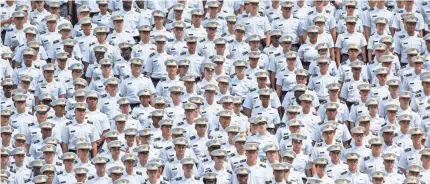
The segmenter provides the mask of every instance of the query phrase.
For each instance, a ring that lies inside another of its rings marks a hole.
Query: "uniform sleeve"
[[[265,15],[264,20],[264,32],[266,33],[271,31],[271,27],[268,19]]]
[[[156,90],[155,91],[157,96],[163,96],[163,87],[162,86],[163,82],[159,82],[156,87]]]
[[[309,81],[308,88],[310,89],[314,89],[314,87],[313,78],[311,77]]]
[[[93,125],[91,128],[92,133],[90,139],[91,137],[91,143],[92,143],[98,140],[99,138],[100,140],[100,138],[99,134],[97,130]]]
[[[347,90],[349,86],[348,84],[344,84],[343,86],[342,84],[342,88],[340,93],[340,97],[346,99],[347,99],[348,95],[348,90]]]
[[[407,169],[408,164],[407,163],[406,158],[407,160],[406,155],[406,154],[402,149],[402,153],[401,151],[400,156],[398,166],[399,167],[403,169]]]
[[[278,85],[282,87],[283,80],[283,76],[282,73],[278,73],[276,76],[276,85]]]
[[[61,138],[63,143],[68,144],[69,144],[69,126],[68,128],[67,126],[63,128],[61,132]]]
[[[11,40],[10,38],[11,36],[11,32],[9,31],[7,31],[5,35],[4,45],[6,46],[10,46],[11,42],[10,44]]]
[[[395,34],[394,37],[395,46],[394,48],[394,52],[400,55],[401,53],[401,48],[400,37],[399,39],[398,34]]]
[[[110,122],[109,124],[109,119],[107,115],[103,114],[102,117],[103,115],[102,122],[102,127],[103,131],[111,129]]]
[[[243,107],[250,109],[252,109],[252,92],[250,93],[248,93],[245,98],[243,105]]]
[[[147,78],[144,79],[147,80],[148,84],[148,89],[153,93],[157,92],[156,91],[154,85],[151,80],[150,80]]]
[[[58,96],[63,95],[67,94],[66,93],[66,91],[65,86],[60,83],[59,82]]]
[[[389,27],[392,28],[396,28],[394,29],[399,30],[400,26],[400,20],[397,18],[400,16],[396,15],[393,15],[392,19],[391,17],[391,22],[389,22]]]
[[[370,28],[371,28],[371,20],[369,16],[369,11],[365,11],[367,12],[363,12],[363,26]]]
[[[152,60],[153,59],[149,58],[145,65],[145,69],[144,67],[145,72],[150,73],[152,73],[153,69],[153,65]]]
[[[417,30],[421,30],[425,29],[426,24],[424,23],[424,19],[422,15],[420,14],[415,14],[415,15],[418,19],[417,27],[416,28]]]
[[[360,46],[363,47],[367,45],[367,42],[363,34],[360,34]]]
[[[336,22],[333,16],[330,16],[329,19],[329,28],[330,30],[336,28]]]
[[[342,34],[338,36],[335,44],[335,48],[342,48],[343,36]]]

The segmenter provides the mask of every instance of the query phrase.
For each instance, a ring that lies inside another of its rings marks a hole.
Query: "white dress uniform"
[[[292,44],[298,44],[299,42],[298,35],[299,37],[301,32],[302,26],[300,20],[296,18],[291,15],[290,18],[286,19],[284,17],[274,18],[272,23],[271,24],[271,28],[274,29],[278,29],[282,30],[283,35],[287,34],[292,37]]]
[[[125,80],[126,77],[131,75],[131,67],[130,63],[122,58],[121,60],[115,62],[114,66],[113,67],[113,72],[114,76],[118,76],[119,79],[124,80]]]
[[[113,32],[108,35],[106,39],[109,44],[115,46],[119,46],[120,43],[124,43],[124,42],[132,44],[136,43],[135,42],[133,37],[131,31],[126,30],[122,30],[120,33],[114,30]]]
[[[421,149],[416,149],[412,146],[411,146],[400,153],[400,157],[399,159],[398,166],[403,169],[406,169],[413,164],[417,164],[420,165],[421,157],[422,156],[418,153],[423,149],[424,149],[424,146],[421,147]]]
[[[118,47],[113,46],[109,44],[108,44],[107,40],[104,44],[97,43],[99,42],[98,41],[91,43],[90,42],[89,48],[86,53],[83,54],[82,61],[90,64],[94,64],[96,60],[95,58],[94,47],[99,46],[104,46],[108,49],[107,50],[105,53],[105,58],[108,58],[112,60],[112,61],[116,61],[121,58],[121,55],[119,51]],[[74,47],[77,48],[79,47]]]
[[[72,183],[76,182],[75,174],[74,172],[68,173],[67,173],[64,171],[61,171],[57,172],[55,177],[54,180],[54,184]]]
[[[387,85],[381,86],[379,84],[378,82],[378,84],[374,84],[371,86],[370,95],[371,98],[375,98],[379,100],[382,100],[382,98],[389,95],[388,85],[387,87]]]
[[[384,170],[384,165],[383,163],[384,161],[382,157],[374,157],[371,153],[370,155],[363,158],[362,162],[360,162],[360,171],[369,175],[373,172],[376,171],[380,171]]]
[[[232,94],[241,95],[239,96],[244,96],[252,90],[250,89],[256,88],[256,82],[254,81],[249,77],[243,76],[245,77],[241,80],[235,75],[234,75],[231,80],[229,84],[230,90]]]
[[[38,81],[37,86],[35,92],[35,96],[39,97],[44,93],[48,93],[52,95],[52,100],[54,101],[58,99],[59,95],[65,95],[66,93],[65,87],[63,84],[62,85],[58,79],[54,79],[53,81],[48,83],[45,79],[43,79]]]
[[[126,30],[130,31],[130,34],[133,36],[138,36],[139,34],[137,30],[140,14],[135,11],[136,10],[132,8],[132,9],[128,11],[122,10],[113,12],[112,15],[113,16],[120,14],[121,15],[124,17],[124,21],[123,28]],[[113,28],[113,23],[111,23],[111,27]]]
[[[186,53],[188,51],[188,47],[186,42],[184,40],[170,39],[169,39],[166,45],[165,49],[169,55],[176,57],[180,56],[182,53]]]
[[[370,183],[370,179],[369,179],[368,175],[365,174],[359,171],[358,171],[355,173],[353,173],[348,170],[349,171],[342,172],[340,177],[338,178],[343,178],[351,180],[353,184],[361,184]]]
[[[109,178],[107,174],[105,174],[105,175],[101,177],[97,175],[89,176],[87,182],[85,183],[90,184],[106,183],[107,183],[112,180],[111,179],[110,176]]]
[[[242,58],[242,53],[246,52],[250,50],[250,48],[249,44],[246,43],[245,40],[240,41],[240,42],[235,39],[233,39],[228,45],[227,47],[230,54],[231,59],[233,60],[237,59]]]
[[[420,77],[420,75],[416,74],[417,73],[413,70],[410,72],[404,72],[403,78],[400,88],[403,91],[409,91],[415,94],[422,92],[422,87]]]
[[[17,9],[17,5],[16,3],[12,3],[12,4],[10,7],[6,2],[2,2],[1,5],[0,16],[0,20],[5,20],[11,17],[12,17],[12,13],[15,12],[16,7]],[[2,30],[8,30],[10,24],[6,24],[2,26]]]
[[[349,79],[345,80],[345,82],[342,86],[341,92],[340,93],[340,97],[346,99],[347,102],[356,102],[360,101],[360,96],[358,87],[360,84],[364,84],[366,82],[364,82],[365,80],[360,77],[360,79],[359,80]]]
[[[15,28],[13,28],[6,32],[4,43],[5,46],[14,47],[21,45],[26,43],[26,39],[24,31],[23,30],[25,29],[18,30]]]
[[[145,72],[151,73],[151,75],[150,77],[158,79],[161,79],[167,77],[166,66],[164,65],[165,61],[170,59],[174,59],[173,56],[170,55],[164,52],[162,53],[153,52],[155,53],[150,54],[148,59],[145,65]]]
[[[246,161],[244,162],[242,162],[239,167],[243,167],[247,168],[251,171],[249,175],[248,176],[248,184],[258,184],[265,183],[265,181],[270,180],[270,177],[273,176],[272,171],[272,170],[269,165],[263,162],[259,161],[257,161],[256,165],[252,166],[249,166]],[[233,177],[233,184],[238,184],[237,177]]]
[[[149,105],[148,107],[143,107],[142,105],[138,105],[140,106],[135,107],[132,112],[131,114],[134,118],[138,119],[142,126],[144,125],[144,122],[148,120],[148,117],[153,110],[155,110],[155,108]]]
[[[65,40],[61,40],[61,38],[57,40],[55,40],[53,41],[51,46],[47,53],[48,54],[48,58],[55,59],[58,52],[60,52],[64,51],[64,46],[63,41]],[[83,57],[83,53],[82,55],[80,48],[75,46],[72,52],[75,58],[81,58]]]
[[[384,176],[384,179],[386,183],[401,184],[402,184],[405,179],[404,173],[399,170],[398,172],[396,169],[392,172],[388,172],[384,169],[380,171],[387,173],[386,174],[386,176]]]
[[[88,121],[91,121],[96,129],[98,133],[98,135],[102,135],[103,131],[107,130],[111,128],[110,125],[107,115],[100,111],[100,109],[96,109],[95,111],[91,111],[87,110],[86,115],[87,118],[88,116]]]
[[[152,53],[156,52],[156,48],[155,44],[151,43],[146,44],[141,41],[140,42],[133,46],[132,48],[132,52],[131,56],[133,57],[137,57],[143,60],[144,61],[143,66],[144,68],[145,66],[145,64],[149,57]]]
[[[345,33],[339,34],[337,38],[335,47],[341,49],[341,53],[343,54],[347,54],[348,53],[348,49],[350,44],[357,44],[359,48],[361,48],[367,45],[367,42],[363,34],[357,32],[349,33],[346,31]]]
[[[311,61],[316,59],[318,55],[318,51],[315,48],[318,43],[318,42],[314,44],[308,43],[302,44],[297,52],[297,53],[299,57],[302,62],[306,62],[310,63]]]
[[[147,78],[142,75],[140,75],[137,77],[131,76],[128,78],[122,81],[120,85],[120,93],[123,97],[127,97],[131,104],[141,103],[140,102],[139,98],[137,97],[137,93],[141,90],[148,88],[151,93],[155,93],[155,88],[152,82]]]
[[[329,163],[326,168],[326,174],[332,178],[339,178],[340,174],[348,170],[348,165],[344,163],[341,160],[339,164],[333,164],[333,163],[329,158]]]
[[[337,78],[334,77],[328,74],[324,75],[319,74],[317,75],[314,74],[310,79],[308,86],[309,88],[313,90],[317,93],[318,99],[323,100],[327,99],[328,97],[328,91],[326,87],[328,84],[337,83]]]
[[[111,14],[108,12],[107,11],[105,15],[103,15],[100,13],[99,13],[95,15],[91,18],[92,23],[94,23],[98,25],[98,26],[102,26],[109,27],[111,23]]]
[[[419,10],[415,9],[418,7],[414,7],[412,11],[410,12],[406,12],[406,10],[404,9],[398,10],[398,11],[394,13],[391,24],[390,25],[391,28],[395,28],[398,32],[399,31],[405,30],[402,16],[406,13],[413,13],[415,18],[417,18],[417,22],[416,29],[417,31],[422,30],[424,29],[426,25],[424,21],[423,15],[421,14]]]
[[[337,22],[336,27],[336,32],[340,34],[345,33],[346,29],[346,23],[345,19],[346,15],[346,12],[345,12],[338,18],[336,18]],[[364,32],[363,20],[359,17],[359,13],[355,12],[354,13],[353,17],[354,16],[358,18],[356,22],[355,31],[355,32],[362,33]]]
[[[71,150],[76,150],[75,146],[78,141],[83,137],[86,142],[94,142],[98,140],[99,138],[99,132],[98,134],[96,127],[92,124],[94,123],[85,119],[83,123],[81,124],[77,123],[75,119],[72,119],[74,120],[68,122],[64,128],[62,130],[61,134],[61,138],[62,142],[68,145],[68,149]]]
[[[312,11],[309,12],[306,18],[302,23],[302,29],[305,30],[310,26],[314,25],[313,23],[313,19],[318,16],[321,15],[323,15],[326,19],[326,21],[324,29],[326,33],[330,33],[330,30],[335,28],[336,24],[336,21],[331,13],[333,13],[329,10],[323,10],[322,12],[318,13],[315,8],[312,8]]]
[[[223,31],[227,25],[227,23],[225,19],[224,18],[224,17],[218,15],[215,19],[212,19],[209,17],[202,21],[202,25],[205,26],[207,23],[212,22],[217,22],[217,35],[221,35]]]
[[[409,36],[406,32],[407,31],[399,31],[394,34],[393,38],[395,43],[394,52],[400,55],[401,57],[400,62],[403,63],[408,63],[407,58],[407,53],[410,48],[417,48],[419,53],[423,53],[426,49],[426,47],[425,43],[422,38],[421,38],[417,32],[415,32],[413,36]]]
[[[17,130],[22,122],[31,123],[36,121],[36,117],[32,115],[30,111],[26,110],[28,111],[26,111],[22,113],[12,112],[10,118],[10,126],[15,129]]]
[[[183,82],[179,80],[179,78],[177,75],[173,80],[168,77],[164,79],[160,80],[161,81],[157,84],[156,91],[157,96],[160,96],[165,98],[166,99],[170,99],[170,93],[169,88],[173,86],[183,86]]]
[[[370,28],[370,34],[374,34],[376,31],[376,25],[374,22],[377,17],[383,17],[387,19],[387,22],[391,22],[391,20],[393,16],[393,12],[392,12],[388,10],[384,7],[383,9],[377,9],[376,6],[374,8],[370,8],[367,13],[364,13],[363,20],[363,25],[366,27]],[[386,26],[386,30],[385,31],[386,33],[390,33],[389,30],[389,26]]]

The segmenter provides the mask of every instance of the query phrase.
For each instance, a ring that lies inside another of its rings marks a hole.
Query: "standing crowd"
[[[213,184],[430,184],[430,0],[424,0],[148,0],[0,0],[1,42],[0,46],[1,178],[0,183],[30,184],[180,184],[184,183]]]

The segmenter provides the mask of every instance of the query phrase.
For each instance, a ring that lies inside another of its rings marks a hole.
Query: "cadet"
[[[421,74],[420,78],[422,87],[423,87],[423,91],[415,95],[412,100],[411,105],[412,110],[418,113],[424,119],[428,119],[423,117],[429,117],[430,116],[429,112],[426,110],[425,109],[429,107],[430,103],[429,101],[430,97],[430,75],[427,75]]]
[[[329,153],[329,159],[330,159],[327,166],[326,167],[326,171],[328,176],[335,179],[335,178],[339,178],[340,174],[345,171],[347,171],[348,167],[346,164],[341,161],[342,154],[341,153],[341,148],[342,148],[339,144],[335,144],[328,147],[327,150]]]
[[[215,2],[209,2],[205,5],[208,7],[207,14],[208,17],[202,22],[202,23],[205,27],[207,23],[212,22],[216,22],[218,26],[217,29],[217,35],[221,35],[222,33],[225,29],[227,25],[227,23],[224,17],[218,15],[219,10],[219,2],[213,1]]]
[[[86,53],[83,53],[82,61],[84,65],[84,67],[85,72],[89,64],[93,64],[97,62],[97,61],[101,59],[96,57],[98,54],[100,58],[100,56],[99,52],[96,56],[96,52],[93,47],[102,46],[106,47],[106,52],[103,57],[109,58],[113,61],[115,61],[119,60],[121,55],[120,55],[118,47],[113,46],[109,44],[106,40],[106,34],[109,32],[107,27],[105,27],[99,26],[94,29],[94,33],[97,39],[97,41],[90,43],[89,48]]]
[[[52,100],[56,100],[59,98],[64,98],[66,93],[66,91],[63,84],[60,84],[60,82],[58,79],[54,79],[55,64],[50,63],[45,65],[42,68],[43,72],[43,76],[42,80],[39,80],[37,86],[35,93],[35,102],[36,104],[40,104],[40,102],[39,98],[43,93],[47,93],[52,94],[52,95],[54,99]]]
[[[65,153],[62,154],[60,158],[61,159],[63,164],[64,164],[64,169],[60,171],[57,171],[54,180],[54,184],[57,184],[65,182],[72,181],[70,182],[76,181],[73,171],[76,159],[76,154],[69,152]]]
[[[410,48],[414,48],[418,49],[418,52],[421,53],[426,50],[425,48],[425,44],[423,40],[420,36],[415,30],[417,19],[416,17],[412,16],[413,17],[408,17],[404,18],[405,23],[406,23],[405,29],[406,30],[395,33],[394,38],[395,45],[394,52],[399,55],[401,56],[400,62],[402,66],[406,65],[408,63],[407,60],[407,53]]]
[[[386,174],[386,173],[379,171],[374,171],[376,172],[372,172],[372,173],[368,175],[371,177],[372,184],[383,184],[385,179],[386,182],[388,178],[384,179],[384,178]]]
[[[348,55],[347,54],[351,44],[356,44],[356,47],[360,53],[361,50],[361,56],[357,57],[362,60],[363,60],[363,62],[367,63],[367,59],[364,51],[368,42],[366,40],[362,33],[356,32],[355,27],[358,18],[352,16],[350,17],[346,17],[345,19],[347,27],[346,26],[346,31],[342,34],[340,34],[337,38],[335,48],[336,46],[336,61],[338,65],[342,63],[348,59]]]
[[[184,84],[183,83],[179,81],[179,77],[177,75],[177,68],[178,66],[175,60],[173,59],[169,59],[164,62],[165,67],[166,65],[167,78],[163,79],[161,79],[159,83],[157,85],[156,90],[157,96],[165,97],[166,98],[170,97],[170,93],[169,91],[170,87],[175,86],[181,86]]]
[[[370,98],[376,98],[378,101],[385,97],[389,95],[388,86],[386,84],[388,73],[388,69],[384,67],[381,67],[375,71],[376,75],[377,79],[378,77],[378,81],[377,83],[372,85]]]
[[[122,81],[120,85],[120,95],[129,99],[132,109],[140,104],[139,98],[137,93],[141,90],[145,89],[149,90],[152,95],[156,92],[154,85],[148,78],[144,77],[141,71],[142,71],[142,59],[136,58],[132,58],[131,60],[130,58],[131,68],[131,73],[132,75],[128,78]]]
[[[347,161],[348,169],[348,170],[342,173],[341,174],[340,178],[342,178],[351,179],[352,183],[366,183],[370,182],[368,176],[365,174],[360,172],[358,166],[358,161],[360,157],[361,156],[356,153],[352,152],[353,153],[348,153],[345,157]]]
[[[250,90],[254,88],[254,83],[250,77],[246,77],[245,74],[246,62],[242,60],[238,60],[233,64],[235,67],[236,75],[230,77],[232,78],[229,85],[230,85],[230,90],[232,94],[236,94],[242,96],[246,95]]]
[[[170,59],[173,59],[173,57],[165,52],[165,47],[166,37],[162,35],[153,36],[156,43],[157,50],[149,56],[148,60],[145,65],[145,70],[144,70],[147,76],[151,77],[152,83],[156,86],[161,79],[167,77],[166,71],[166,67],[164,64],[164,62]]]
[[[182,165],[181,169],[183,170],[183,174],[182,172],[179,176],[180,177],[176,177],[170,180],[172,184],[191,183],[201,183],[200,178],[196,176],[195,176],[193,168],[195,168],[196,164],[196,161],[192,158],[185,158],[180,161],[180,162]]]
[[[352,77],[348,79],[346,79],[344,85],[342,85],[342,88],[340,93],[340,97],[345,100],[349,110],[350,109],[352,105],[359,102],[360,98],[360,92],[358,88],[361,84],[365,84],[364,80],[361,75],[361,70],[363,65],[364,64],[358,61],[357,61],[355,62],[351,62],[350,66],[351,66],[352,73]]]
[[[293,2],[287,1],[285,2],[281,2],[280,7],[281,5],[282,17],[277,17],[272,20],[271,25],[272,29],[277,29],[282,30],[282,34],[285,35],[287,34],[292,37],[292,45],[293,51],[297,51],[299,47],[299,40],[298,36],[300,35],[300,32],[299,32],[302,28],[302,26],[299,19],[298,19],[292,14],[293,12],[292,8],[293,6]]]
[[[184,170],[182,166],[181,168],[181,162],[183,159],[187,159],[189,157],[185,157],[186,147],[187,143],[185,139],[181,137],[182,138],[175,138],[173,141],[175,149],[175,153],[172,158],[169,158],[169,162],[164,170],[163,175],[165,177],[172,182],[176,180],[175,178],[184,174]],[[195,172],[197,171],[195,167],[191,167],[193,173],[197,173]],[[178,181],[183,179],[182,178],[178,180]],[[188,173],[186,174],[190,174],[192,173]],[[194,161],[193,164],[195,163]]]
[[[265,16],[260,15],[258,11],[259,5],[259,0],[252,0],[248,3],[250,3],[250,10],[248,15],[242,17],[238,22],[240,24],[244,24],[247,30],[245,34],[247,38],[248,36],[256,34],[260,36],[263,47],[269,46],[270,44],[270,39],[269,32],[271,31],[271,27],[267,17]]]
[[[271,178],[271,180],[265,182],[268,183],[280,183],[285,182],[286,174],[289,170],[290,169],[288,165],[283,163],[276,163],[271,165],[273,172],[273,176],[275,176]],[[288,180],[291,181],[291,180],[292,179]]]
[[[230,58],[234,60],[235,59],[237,59],[241,57],[242,53],[249,50],[249,43],[248,45],[245,41],[244,33],[245,35],[245,26],[242,24],[236,24],[234,27],[234,31],[235,37],[230,43],[229,41],[228,50],[230,54]]]
[[[184,40],[184,35],[185,23],[180,21],[177,21],[172,23],[172,27],[175,38],[173,39],[169,39],[166,47],[167,53],[175,57],[180,56],[180,55],[182,52],[186,52],[187,48],[188,48],[186,43]]]
[[[164,26],[165,20],[165,12],[164,12],[160,10],[156,10],[152,12],[153,20],[154,24],[153,29],[151,32],[151,36],[152,34],[154,39],[155,38],[158,36],[160,36],[167,37],[166,40],[173,39],[173,37],[174,37],[172,33],[166,30]],[[142,24],[143,25],[138,25],[140,26],[144,25]]]
[[[426,74],[424,75],[430,74],[424,70],[423,63],[423,58],[420,56],[416,56],[411,59],[411,60],[413,64],[413,68],[414,68],[412,71],[408,72],[405,71],[403,76],[402,77],[403,80],[400,82],[402,82],[401,87],[400,85],[402,91],[410,91],[414,93],[418,93],[422,91],[422,87],[420,84],[420,78],[421,74]]]
[[[127,179],[133,183],[138,183],[143,180],[145,179],[142,172],[135,170],[134,167],[136,163],[136,156],[132,153],[128,153],[130,154],[123,155],[121,159],[125,166],[125,171],[123,177],[123,178]]]
[[[151,42],[150,38],[151,38],[150,34],[152,27],[148,25],[144,25],[139,27],[138,27],[140,42],[139,42],[133,46],[132,51],[132,57],[137,57],[143,60],[143,61],[147,61],[150,55],[156,51],[156,47],[154,43]]]
[[[199,55],[205,57],[206,59],[215,54],[215,45],[214,41],[218,38],[217,31],[217,27],[219,27],[218,23],[214,21],[210,21],[204,25],[207,33],[207,35],[205,38],[201,38],[199,42],[199,45],[197,51]]]
[[[15,130],[19,128],[20,124],[23,124],[20,122],[33,122],[37,119],[35,117],[31,115],[33,113],[28,109],[27,108],[25,102],[26,102],[27,96],[23,94],[18,94],[13,96],[14,106],[16,108],[16,112],[12,112],[10,118],[10,126],[15,129]]]
[[[7,170],[10,172],[15,176],[15,181],[17,181],[21,183],[29,182],[31,179],[31,169],[30,169],[24,165],[26,162],[26,149],[23,147],[18,147],[12,150],[12,155],[15,162],[13,165],[12,162],[9,166],[11,167]]]
[[[102,113],[98,107],[99,101],[99,94],[95,91],[90,90],[86,92],[85,99],[86,97],[87,110],[85,119],[93,123],[93,124],[96,129],[99,136],[101,136],[110,129],[108,116],[106,114]],[[104,140],[102,139],[97,141],[98,144],[102,141]]]
[[[242,184],[246,184],[250,181],[249,177],[250,177],[251,170],[247,168],[243,167],[240,167],[235,170],[235,176],[233,181],[235,181],[234,183]],[[255,180],[250,180],[252,181],[256,180],[254,179]],[[255,182],[256,183],[259,181]]]
[[[246,154],[246,161],[241,163],[240,164],[240,165],[237,171],[236,169],[236,175],[238,170],[242,170],[242,168],[246,168],[248,172],[248,181],[251,183],[263,183],[266,181],[270,180],[270,176],[272,176],[272,172],[268,165],[268,164],[265,163],[258,160],[258,153],[259,147],[258,143],[246,143],[244,147],[246,151],[245,156]],[[241,176],[233,179],[234,183],[236,183],[241,180]]]
[[[410,130],[409,133],[411,135],[412,143],[413,143],[411,146],[400,153],[399,163],[398,165],[400,169],[404,172],[405,172],[407,168],[413,164],[419,164],[420,162],[420,157],[418,153],[422,150],[424,149],[424,145],[421,143],[424,135],[423,129],[415,127]]]
[[[326,98],[327,100],[328,94],[326,87],[327,84],[336,83],[337,83],[337,79],[327,73],[328,71],[328,66],[330,59],[331,58],[325,57],[318,57],[317,59],[318,65],[320,69],[320,74],[314,74],[310,79],[308,86],[311,90],[314,90],[317,94],[318,98],[321,104]]]
[[[188,68],[186,73],[195,76],[197,81],[198,81],[202,78],[201,73],[202,75],[202,67],[204,60],[204,56],[203,58],[201,54],[198,54],[198,45],[197,41],[198,37],[194,36],[190,36],[184,39],[187,44],[187,50],[186,50],[180,54],[179,60],[181,61],[182,60],[187,61]]]
[[[379,137],[375,137],[370,139],[368,143],[370,146],[371,151],[369,156],[364,157],[362,162],[360,163],[359,168],[360,171],[369,175],[373,172],[375,171],[379,171],[383,170],[384,165],[383,164],[384,161],[382,156],[382,149],[383,139]]]
[[[207,35],[206,31],[201,23],[202,23],[203,14],[204,14],[203,10],[199,9],[194,9],[190,12],[191,14],[191,26],[187,26],[186,28],[185,35],[188,36],[196,36],[200,38],[205,38]]]
[[[36,81],[37,78],[42,74],[40,69],[35,67],[34,62],[33,64],[33,59],[36,54],[36,52],[34,49],[30,48],[26,48],[22,53],[23,57],[23,64],[21,68],[16,68],[13,73],[12,78],[14,85],[18,86],[18,85],[20,82],[20,76],[23,74],[29,75],[32,79],[34,79],[32,84],[31,85],[32,88],[35,85]]]
[[[110,19],[111,15],[108,11],[108,3],[110,3],[106,0],[100,0],[95,2],[98,4],[98,9],[101,11],[94,15],[93,15],[91,19],[93,23],[97,24],[99,26],[110,26]]]
[[[87,175],[89,171],[87,168],[81,167],[78,167],[74,168],[75,177],[77,182],[86,183],[87,181]]]
[[[270,89],[259,89],[258,91],[260,102],[261,100],[261,104],[253,107],[254,109],[252,112],[251,117],[259,116],[261,115],[265,115],[268,119],[268,123],[272,125],[279,126],[280,122],[280,118],[277,109],[271,106],[269,106],[271,100],[269,99],[272,97],[273,93],[274,92]]]
[[[114,64],[113,69],[113,75],[122,80],[125,80],[126,77],[131,75],[131,70],[129,60],[130,62],[132,50],[133,45],[129,43],[123,42],[124,43],[120,43],[118,46],[121,50],[121,55],[122,57],[120,61],[116,61]]]
[[[71,33],[72,25],[69,23],[65,23],[60,25],[59,25],[58,29],[60,34],[61,34],[61,38],[53,41],[51,46],[48,51],[47,49],[48,58],[52,60],[55,60],[55,55],[56,57],[57,52],[64,50],[65,45],[69,46],[68,45],[70,44],[66,44],[64,44],[68,42],[65,40],[71,39]],[[74,39],[73,42],[70,46],[74,49],[72,49],[75,56],[76,57],[80,58],[83,56],[79,47],[74,47],[76,41]]]
[[[402,171],[397,171],[396,165],[395,161],[396,163],[397,158],[395,154],[391,153],[386,153],[382,155],[382,157],[384,160],[384,169],[380,171],[387,173],[386,174],[385,179],[386,182],[398,183],[402,183],[402,182],[405,178]]]
[[[196,86],[197,88],[197,93],[200,93],[205,91],[205,89],[204,87],[210,84],[213,85],[217,86],[218,84],[219,83],[215,80],[217,79],[213,77],[213,75],[215,68],[215,64],[211,62],[207,62],[202,64],[203,68],[203,75],[201,79],[202,80],[198,82]]]
[[[376,22],[375,20],[379,17],[384,17],[387,21],[389,24],[392,20],[393,14],[394,13],[386,9],[385,4],[385,3],[380,2],[376,2],[375,6],[370,8],[367,13],[365,13],[362,19],[363,20],[364,30],[364,34],[367,41],[369,37],[376,32]],[[385,28],[385,33],[388,34],[390,33],[389,27],[387,25]]]
[[[105,182],[105,183],[109,182],[110,178],[109,178],[107,173],[106,172],[106,165],[109,160],[106,157],[98,156],[92,159],[92,161],[96,167],[96,171],[95,175],[89,176],[88,179],[87,183],[91,184],[101,182]]]
[[[131,33],[135,31],[135,29],[131,29],[131,30],[125,28],[125,25],[123,24],[124,20],[124,15],[118,14],[114,14],[116,15],[112,15],[111,19],[113,23],[113,30],[111,34],[109,34],[106,40],[108,41],[110,45],[117,46],[121,43],[125,43],[134,44],[135,42],[132,34]]]
[[[160,179],[160,174],[161,176],[160,169],[161,165],[157,163],[148,163],[145,168],[146,169],[146,173],[148,177],[144,182],[144,184],[151,184],[155,183],[166,184],[169,182],[167,182],[162,179]]]
[[[93,122],[89,121],[85,118],[87,107],[86,103],[79,102],[75,104],[75,117],[70,122],[66,123],[66,127],[62,130],[61,136],[62,144],[62,148],[63,152],[71,151],[72,152],[76,152],[76,144],[82,137],[87,141],[92,143],[92,152],[95,156],[97,152],[97,145],[96,141],[99,140],[99,135]]]
[[[25,34],[23,30],[24,30],[24,22],[26,14],[25,12],[21,11],[16,11],[12,13],[13,21],[15,25],[14,28],[13,28],[6,32],[4,43],[5,46],[9,46],[13,52],[14,51],[16,47],[25,43]]]

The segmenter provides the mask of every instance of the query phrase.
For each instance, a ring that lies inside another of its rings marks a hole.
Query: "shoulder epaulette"
[[[314,14],[313,13],[313,11],[311,11],[307,14],[310,15]]]
[[[93,122],[91,121],[87,121],[88,124],[93,124]]]
[[[182,177],[179,177],[175,178],[176,181],[178,181],[182,180]]]
[[[148,56],[151,57],[152,57],[156,54],[154,53],[153,53]]]
[[[95,178],[95,176],[91,176],[87,179],[90,180],[91,180]]]
[[[343,175],[347,174],[347,171],[345,171],[340,174]]]
[[[364,156],[364,161],[366,161],[370,159],[370,156],[366,156],[365,158]]]
[[[59,40],[55,40],[54,42],[53,40],[53,44],[59,43]]]
[[[411,151],[411,148],[408,148],[403,151],[407,152]]]

